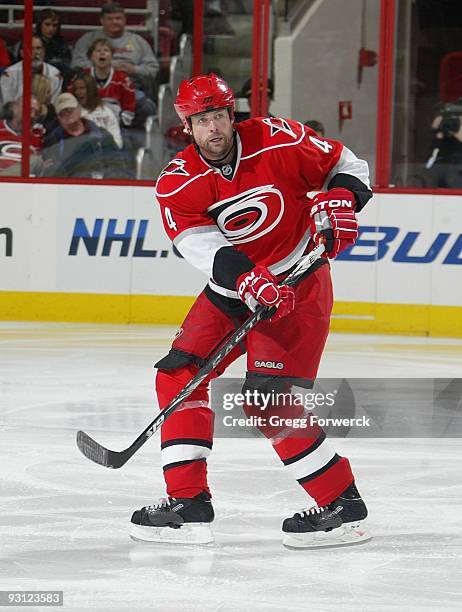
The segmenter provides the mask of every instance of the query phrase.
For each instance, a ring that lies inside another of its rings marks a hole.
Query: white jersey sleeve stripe
[[[214,282],[214,281],[211,277],[208,284],[210,288],[218,294],[226,297],[235,299],[239,299],[239,295],[238,295],[237,291],[234,291],[221,286]]]
[[[223,235],[217,227],[211,226],[191,228],[184,231],[175,238],[173,242],[175,246],[184,258],[191,264],[209,277],[211,277],[213,272],[213,265],[216,252],[221,248],[233,246]]]

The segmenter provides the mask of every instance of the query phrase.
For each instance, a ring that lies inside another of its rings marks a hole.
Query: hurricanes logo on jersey
[[[256,240],[269,233],[280,221],[284,212],[284,201],[282,193],[272,185],[266,185],[251,189],[232,198],[218,202],[208,209],[209,214],[214,218],[218,226],[227,239],[234,244],[247,243]]]
[[[189,176],[189,174],[184,167],[186,161],[184,160],[175,158],[171,161],[161,173],[159,178],[165,175],[173,175],[178,174],[186,176]]]
[[[287,134],[296,140],[297,136],[289,124],[285,119],[274,117],[269,117],[264,119],[263,118],[263,122],[271,128],[270,136],[272,137],[276,135],[277,133],[282,132]]]
[[[22,143],[15,141],[4,141],[0,143],[0,158],[2,159],[16,162],[21,161]]]

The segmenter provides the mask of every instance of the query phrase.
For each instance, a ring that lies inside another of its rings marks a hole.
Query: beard
[[[210,143],[206,143],[204,146],[204,150],[206,151],[214,157],[216,161],[218,161],[224,158],[232,151],[234,144],[234,134],[229,138],[224,135],[220,135],[223,139],[220,145],[221,145],[218,149]]]

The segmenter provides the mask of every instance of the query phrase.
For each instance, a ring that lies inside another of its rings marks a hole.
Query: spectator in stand
[[[235,113],[235,121],[240,122],[250,118],[250,113],[252,97],[252,79],[247,79],[244,83],[241,89],[240,98],[246,98],[249,111],[240,111]],[[272,100],[274,92],[274,85],[272,79],[268,77],[267,84],[267,88],[268,110]],[[260,89],[262,89],[262,84],[260,84]],[[267,116],[272,116],[269,112]]]
[[[431,153],[427,159],[423,173],[424,186],[429,187],[456,189],[462,189],[462,98],[456,102],[442,105],[441,110],[433,120],[431,126],[432,139],[431,144]]]
[[[235,32],[229,23],[226,16],[227,3],[223,0],[205,0],[204,9],[204,32],[206,36],[234,36]]]
[[[11,64],[11,62],[9,54],[6,46],[4,41],[1,37],[0,40],[0,73]]]
[[[22,112],[22,107],[23,101],[21,97],[16,100],[6,103],[3,112],[3,119],[0,120],[0,176],[21,176],[22,147],[22,133],[23,129]],[[31,97],[30,121],[31,125],[30,160],[30,176],[39,176],[43,170],[43,163],[39,153],[42,146],[43,131],[36,125],[40,112],[40,105],[38,101],[35,97]]]
[[[101,38],[95,40],[88,49],[88,56],[91,62],[91,67],[84,70],[94,78],[97,84],[99,97],[109,106],[124,127],[128,127],[132,125],[135,114],[136,104],[135,90],[127,74],[121,70],[115,70],[112,65],[113,51],[111,44],[107,39]]]
[[[45,75],[51,82],[52,90],[52,101],[55,101],[61,91],[63,81],[61,73],[58,69],[44,61],[45,55],[45,49],[42,41],[39,37],[34,35],[32,38],[32,73]],[[15,100],[22,96],[23,76],[23,63],[22,60],[7,68],[0,77],[0,87],[2,95],[3,103]],[[22,58],[23,51],[21,44],[20,54]]]
[[[58,123],[56,113],[53,104],[51,103],[52,91],[51,81],[46,77],[39,74],[33,75],[32,84],[32,93],[39,102],[40,104],[40,115],[38,119],[39,123],[44,126],[45,133],[49,133],[57,127]]]
[[[44,9],[37,13],[35,25],[35,34],[40,37],[44,45],[45,51],[45,61],[59,69],[63,76],[65,83],[70,79],[73,73],[71,67],[72,53],[69,45],[60,34],[60,29],[61,25],[58,13],[51,9]]]
[[[323,125],[320,121],[314,120],[308,120],[304,122],[304,125],[310,128],[320,137],[325,137],[325,130]]]
[[[118,120],[111,108],[99,97],[97,85],[95,79],[90,74],[82,73],[76,76],[71,83],[70,89],[82,107],[81,116],[92,121],[98,126],[107,130],[112,136],[117,146],[121,149],[123,145],[121,133]]]
[[[85,34],[78,40],[74,48],[72,63],[74,68],[88,68],[90,64],[88,57],[88,49],[95,40],[105,38],[109,40],[114,50],[114,61],[113,66],[115,70],[122,70],[129,75],[137,91],[137,100],[143,92],[151,99],[154,111],[150,114],[155,114],[155,106],[153,102],[155,87],[155,80],[160,66],[148,42],[138,34],[126,31],[126,18],[123,6],[118,3],[109,3],[102,6],[100,19],[102,28]]]
[[[204,0],[204,36],[233,36],[235,33],[227,18],[227,2],[224,0]],[[182,32],[189,34],[193,34],[194,20],[194,0],[172,0],[167,3],[172,7],[170,9],[171,25],[178,35]],[[241,12],[245,13],[244,7]]]
[[[43,151],[43,159],[51,163],[46,172],[46,176],[65,177],[78,177],[98,179],[109,178],[133,178],[124,163],[124,159],[110,134],[103,128],[98,127],[95,123],[81,116],[81,107],[74,95],[70,93],[63,93],[58,98],[55,104],[59,125],[45,140],[45,147]]]
[[[172,158],[179,152],[186,148],[192,141],[190,136],[185,130],[183,124],[179,124],[171,127],[168,129],[165,135],[166,142],[170,157]]]

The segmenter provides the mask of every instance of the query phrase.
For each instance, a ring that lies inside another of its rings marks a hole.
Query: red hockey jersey
[[[126,72],[111,68],[109,75],[104,83],[98,83],[98,91],[99,97],[107,103],[114,112],[118,119],[121,112],[129,119],[123,123],[129,124],[134,117],[136,104],[135,91],[133,86],[129,77]],[[94,67],[85,69],[85,72],[90,73],[96,80]]]
[[[13,166],[21,162],[22,156],[22,136],[12,129],[6,120],[0,120],[0,171],[6,171]],[[31,133],[30,148],[31,154],[37,153],[42,148],[43,140],[43,128],[39,126],[32,128]]]
[[[213,276],[214,255],[223,247],[233,247],[246,255],[253,263],[265,265],[275,274],[280,274],[290,269],[302,255],[310,241],[308,192],[326,190],[329,182],[337,173],[350,174],[369,188],[368,165],[338,141],[320,138],[310,129],[298,122],[286,119],[270,117],[252,119],[236,125],[238,154],[234,172],[231,166],[218,169],[209,165],[192,144],[180,153],[161,173],[157,182],[156,191],[166,232],[185,259],[208,275],[210,288],[224,296],[236,298],[238,293],[217,283]]]

